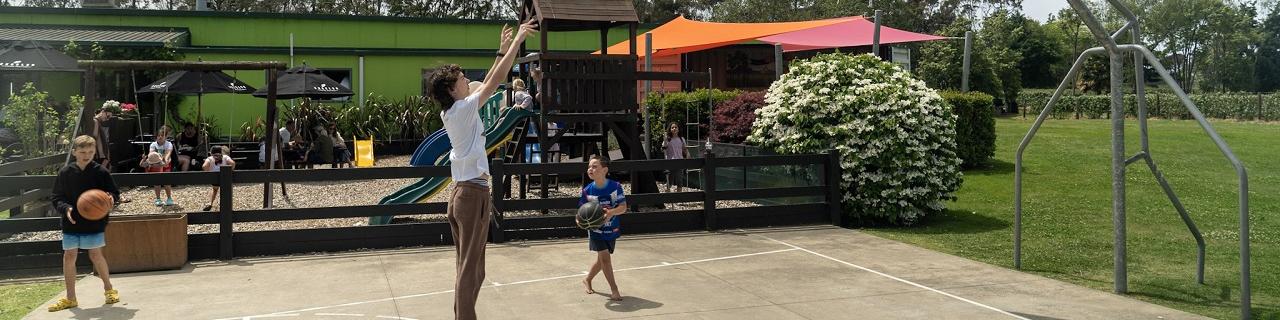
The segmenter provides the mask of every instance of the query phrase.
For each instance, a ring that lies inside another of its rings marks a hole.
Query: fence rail
[[[301,170],[292,171],[238,170],[226,168],[221,172],[138,174],[112,174],[119,186],[174,185],[217,185],[221,187],[221,207],[219,212],[188,214],[187,225],[219,225],[217,233],[188,234],[188,256],[192,259],[229,259],[234,257],[450,244],[453,240],[447,222],[429,222],[368,226],[260,231],[234,231],[235,224],[244,223],[404,215],[445,212],[448,204],[441,202],[409,204],[277,209],[233,210],[234,184],[446,177],[450,174],[448,166]],[[612,170],[650,171],[687,169],[713,173],[717,168],[740,166],[821,166],[823,181],[820,185],[723,190],[717,189],[714,174],[702,180],[700,190],[670,193],[647,193],[627,195],[634,207],[695,202],[703,203],[703,209],[654,211],[630,214],[625,217],[628,233],[651,233],[819,223],[845,224],[839,210],[837,154],[781,155],[717,158],[713,153],[697,159],[620,161],[611,163]],[[577,198],[505,199],[502,195],[511,187],[495,177],[492,191],[497,211],[491,230],[491,241],[500,242],[510,239],[546,239],[584,236],[570,215],[549,215],[529,217],[506,217],[503,212],[577,208]],[[58,267],[59,241],[0,242],[0,270]],[[504,164],[496,160],[490,166],[494,175],[574,174],[585,172],[585,163],[521,164]],[[0,233],[60,231],[60,218],[23,218],[0,220]],[[718,208],[715,201],[786,197],[794,196],[818,197],[826,200],[810,203],[734,208]],[[5,176],[0,178],[0,193],[24,189],[51,188],[55,176]]]
[[[21,216],[23,213],[23,205],[51,195],[49,189],[27,188],[6,188],[0,191],[0,195],[5,197],[0,199],[0,211],[10,210],[10,216]],[[68,153],[62,153],[8,163],[0,164],[0,176],[21,176],[25,174],[29,171],[40,169],[53,165],[64,163],[67,159]]]

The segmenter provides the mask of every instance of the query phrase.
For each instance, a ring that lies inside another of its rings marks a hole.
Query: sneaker
[[[175,203],[172,198],[168,198],[165,202],[165,206],[174,206],[175,204]]]
[[[78,305],[76,301],[67,299],[68,298],[62,298],[56,303],[48,308],[48,312],[54,312],[68,309],[77,307]]]
[[[156,198],[154,202],[154,205],[157,206],[163,206],[164,203],[162,199]]]
[[[110,290],[106,290],[104,294],[105,298],[105,304],[111,304],[118,303],[120,300],[118,291],[114,289]]]

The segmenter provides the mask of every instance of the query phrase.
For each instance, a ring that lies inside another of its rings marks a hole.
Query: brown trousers
[[[475,308],[478,296],[485,277],[485,253],[489,230],[490,216],[493,207],[489,188],[473,183],[461,182],[456,184],[448,204],[447,214],[456,247],[456,263],[457,273],[455,285],[455,318],[469,320],[477,318]]]

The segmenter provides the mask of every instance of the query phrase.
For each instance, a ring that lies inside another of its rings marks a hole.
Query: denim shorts
[[[82,249],[93,249],[105,247],[105,240],[104,233],[63,233],[62,246],[63,250]]]

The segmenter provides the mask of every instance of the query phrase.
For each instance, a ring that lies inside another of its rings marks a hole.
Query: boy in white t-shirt
[[[489,185],[488,158],[485,146],[484,127],[479,116],[479,110],[484,99],[495,92],[499,84],[505,81],[518,52],[519,46],[513,44],[524,42],[525,37],[536,32],[534,22],[530,21],[520,26],[515,36],[511,38],[511,29],[504,25],[497,60],[489,70],[482,84],[474,90],[468,87],[469,81],[457,64],[438,67],[429,79],[430,96],[444,108],[440,115],[452,146],[449,156],[452,178],[455,184],[448,202],[447,215],[454,238],[457,254],[457,274],[454,293],[455,297],[454,310],[456,319],[476,319],[476,302],[485,277],[485,246],[487,240],[492,206]]]

